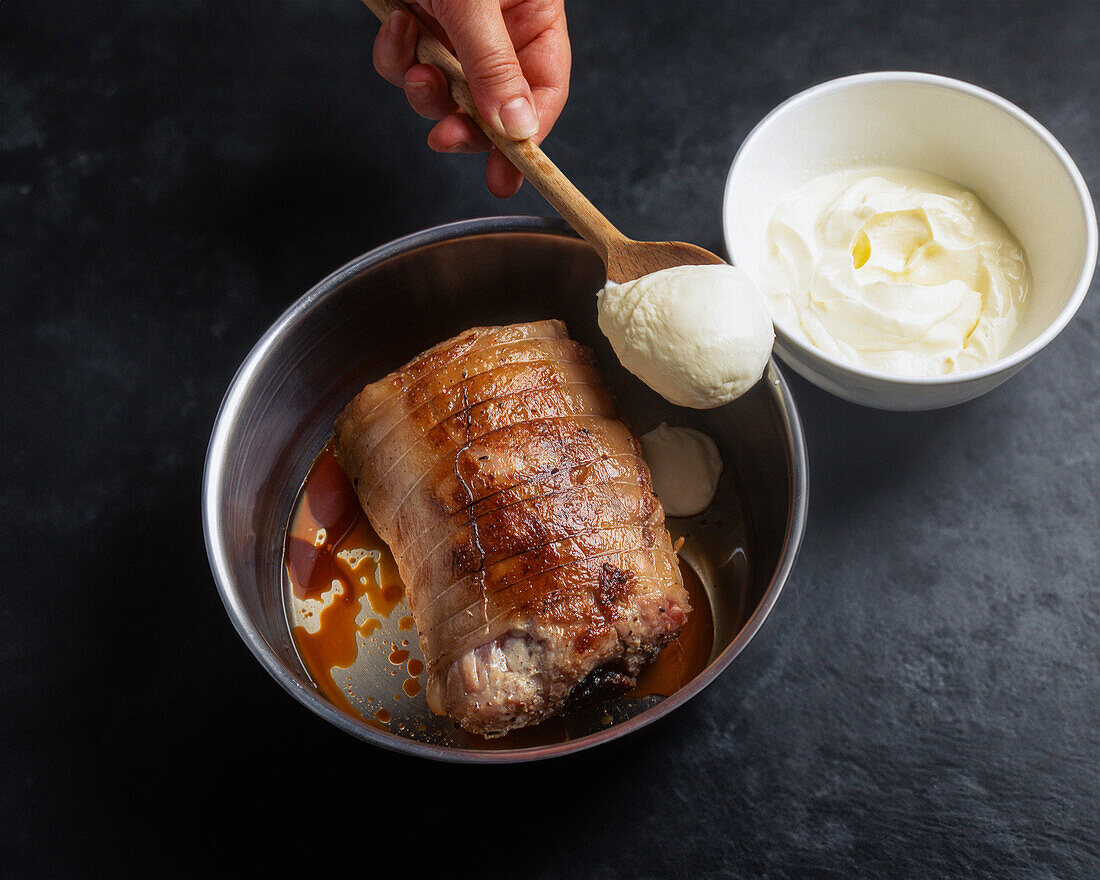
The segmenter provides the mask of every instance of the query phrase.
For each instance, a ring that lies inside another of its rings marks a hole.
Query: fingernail
[[[416,81],[405,79],[405,87],[414,90],[418,95],[423,96],[427,95],[431,90],[430,84],[425,81]]]
[[[522,97],[513,99],[502,106],[500,110],[500,120],[504,134],[513,139],[526,139],[536,134],[538,130],[538,119],[533,106],[528,99]]]
[[[391,34],[396,37],[402,36],[406,31],[408,24],[404,10],[395,10],[389,17],[386,24]]]
[[[470,151],[470,147],[468,143],[464,142],[459,142],[451,146],[448,152],[455,153],[466,153]]]

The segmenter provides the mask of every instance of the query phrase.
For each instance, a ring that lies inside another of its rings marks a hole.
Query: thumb
[[[436,3],[436,16],[454,46],[456,55],[464,70],[475,102],[481,114],[499,133],[515,140],[520,140],[536,135],[539,123],[530,88],[523,74],[502,16],[499,3],[494,0],[462,0],[462,3]]]

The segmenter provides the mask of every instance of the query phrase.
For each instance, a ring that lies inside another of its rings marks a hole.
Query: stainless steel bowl
[[[385,748],[442,760],[466,762],[513,762],[557,756],[608,742],[655,721],[698,693],[732,662],[764,622],[788,577],[803,535],[807,503],[807,465],[802,431],[791,395],[773,360],[759,385],[733,404],[706,412],[673,408],[623,370],[596,326],[594,295],[604,282],[603,266],[593,251],[561,222],[534,217],[498,217],[449,224],[409,235],[361,256],[313,287],[269,329],[242,364],[224,399],[213,430],[204,473],[203,514],[207,550],[219,592],[236,629],[267,671],[300,702],[346,732]],[[331,434],[334,416],[363,385],[397,367],[422,350],[471,326],[552,318],[564,319],[572,336],[594,349],[628,422],[640,434],[664,420],[705,429],[719,442],[728,469],[717,505],[697,518],[669,521],[672,533],[690,535],[683,551],[707,589],[715,620],[715,645],[708,668],[670,697],[619,704],[602,722],[562,741],[528,747],[486,751],[416,738],[381,729],[336,708],[318,691],[297,654],[284,605],[285,582],[282,549],[289,512],[310,464]]]

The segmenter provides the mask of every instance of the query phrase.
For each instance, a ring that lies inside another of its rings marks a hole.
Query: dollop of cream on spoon
[[[608,283],[598,294],[598,323],[624,367],[673,404],[700,409],[718,407],[742,395],[760,379],[771,353],[774,334],[766,303],[753,281],[742,269],[727,265],[703,265],[668,268],[622,284]]]

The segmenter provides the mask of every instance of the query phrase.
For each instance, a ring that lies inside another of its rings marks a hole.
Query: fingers
[[[463,68],[476,104],[483,117],[501,134],[518,141],[535,135],[539,129],[539,122],[530,87],[523,73],[497,0],[466,0],[460,3],[433,3],[433,12],[453,42],[457,57]]]
[[[539,130],[531,139],[540,144],[555,124],[568,98],[571,63],[571,49],[561,0],[548,0],[538,8],[538,15],[520,20],[512,19],[509,25],[516,46],[521,47],[519,53],[527,79],[532,88],[532,94],[539,120]],[[491,193],[500,198],[508,198],[522,187],[523,177],[500,152],[494,149],[489,155],[486,165],[486,184]]]
[[[376,37],[373,48],[373,61],[376,71],[391,84],[404,88],[405,72],[416,63],[414,52],[417,35],[416,21],[411,14],[402,10],[394,12],[385,20]]]
[[[443,74],[435,66],[418,64],[414,54],[418,31],[418,24],[414,16],[400,9],[391,14],[380,29],[373,46],[373,60],[376,70],[388,81],[404,90],[409,103],[418,114],[430,119],[439,119],[454,111],[456,107]]]
[[[431,65],[417,64],[408,69],[405,74],[403,86],[407,98],[413,110],[423,117],[430,119],[440,119],[455,111],[456,105],[450,94],[445,78],[439,69]]]
[[[418,63],[414,53],[420,26],[446,35],[466,73],[471,91],[482,115],[499,133],[517,140],[530,137],[538,144],[553,126],[568,96],[570,50],[561,0],[547,0],[535,13],[518,16],[513,7],[503,14],[499,0],[422,0],[421,5],[434,15],[426,24],[405,10],[394,11],[380,29],[373,48],[374,66],[386,80],[402,88],[412,108],[423,117],[439,120],[428,136],[428,146],[438,152],[476,152],[490,150],[486,166],[486,185],[495,196],[506,199],[522,186],[522,176],[469,118],[456,107],[443,74],[433,66]],[[518,46],[523,68],[516,55]]]
[[[533,96],[540,123],[539,141],[553,128],[568,99],[571,68],[571,49],[562,5],[558,2],[553,5],[551,23],[535,36],[521,51],[523,66],[533,90]]]
[[[491,145],[488,138],[473,121],[470,117],[463,113],[454,113],[443,118],[428,135],[428,144],[431,149],[440,152],[481,152],[489,149]]]
[[[516,194],[521,187],[524,179],[522,175],[495,146],[490,152],[486,164],[485,178],[487,187],[492,194],[498,198],[508,198]]]
[[[507,198],[515,194],[522,186],[524,179],[522,175],[499,150],[492,148],[486,163],[486,184],[491,193],[498,198]],[[540,88],[535,90],[534,97],[539,114],[540,125],[539,132],[531,139],[536,143],[540,143],[554,125],[566,101],[568,90],[568,60],[566,66],[566,86],[562,88]]]

